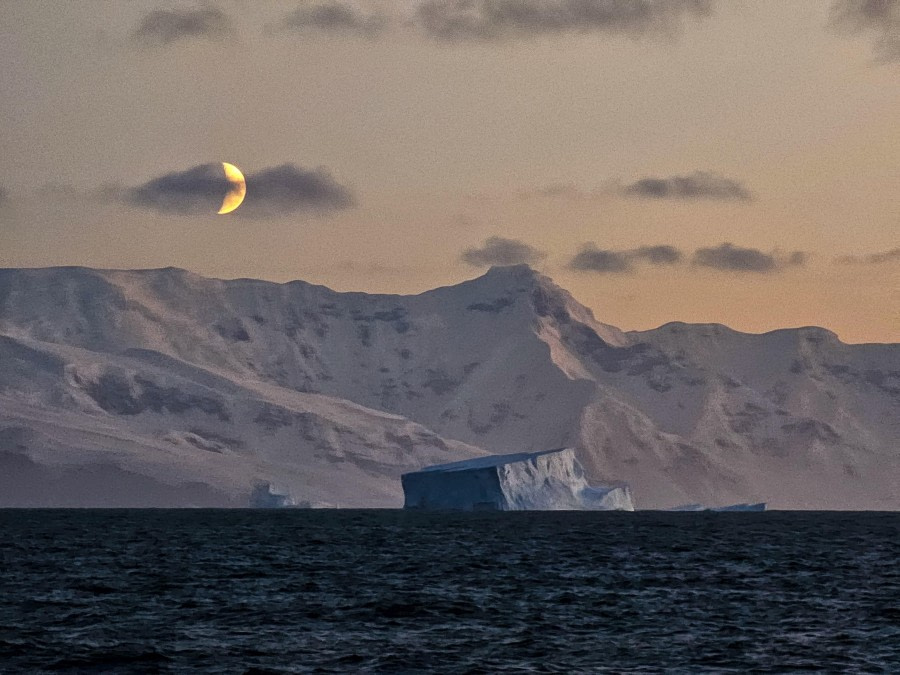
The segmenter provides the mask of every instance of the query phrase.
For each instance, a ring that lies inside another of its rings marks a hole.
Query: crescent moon
[[[246,182],[244,177],[240,170],[235,166],[231,164],[223,162],[222,164],[226,178],[229,184],[229,188],[224,197],[220,208],[217,214],[226,214],[231,212],[238,208],[243,201],[246,194]]]

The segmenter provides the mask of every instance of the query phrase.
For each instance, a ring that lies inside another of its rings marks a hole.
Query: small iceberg
[[[731,505],[716,507],[709,507],[699,504],[688,504],[672,508],[666,510],[677,512],[739,512],[761,512],[767,510],[767,502],[760,502],[758,503],[742,503]]]
[[[269,482],[262,481],[255,484],[251,493],[249,500],[249,506],[252,508],[284,508],[298,506],[289,494],[283,494],[275,491]]]

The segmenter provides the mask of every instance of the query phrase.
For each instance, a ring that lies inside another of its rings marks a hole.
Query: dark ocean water
[[[529,513],[429,514],[394,511],[33,511],[0,511],[0,671],[273,673],[294,672],[720,672],[823,670],[834,672],[900,672],[900,514],[796,513]]]

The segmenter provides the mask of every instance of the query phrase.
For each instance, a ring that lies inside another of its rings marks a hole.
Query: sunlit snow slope
[[[180,270],[102,271],[79,268],[0,270],[0,504],[108,503],[245,504],[255,482],[267,481],[299,502],[348,506],[401,506],[400,473],[489,453],[529,452],[574,446],[591,482],[626,481],[632,486],[636,508],[765,501],[773,508],[900,509],[900,345],[845,345],[823,328],[802,328],[750,336],[715,325],[670,324],[652,331],[627,334],[599,322],[566,292],[525,266],[494,268],[481,278],[414,296],[338,293],[314,284],[208,279]]]

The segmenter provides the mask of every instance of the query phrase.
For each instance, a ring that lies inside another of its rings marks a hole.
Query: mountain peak
[[[608,344],[618,346],[628,344],[628,338],[617,328],[597,321],[591,309],[583,305],[566,290],[558,285],[549,277],[537,271],[527,264],[505,266],[493,266],[484,275],[457,286],[470,288],[479,299],[469,307],[498,308],[510,306],[515,298],[526,296],[528,305],[538,323],[556,326],[555,330],[567,333],[570,325],[579,325],[592,331]]]
[[[515,265],[498,265],[492,266],[481,276],[473,280],[483,284],[487,283],[498,288],[509,290],[520,288],[531,289],[540,284],[548,282],[552,284],[552,280],[537,271],[527,264],[517,264]]]

